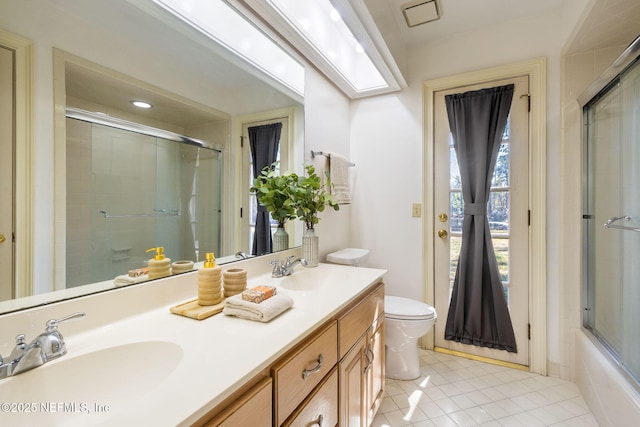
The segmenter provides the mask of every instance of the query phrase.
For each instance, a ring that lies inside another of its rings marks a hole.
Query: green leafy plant
[[[264,167],[259,176],[254,179],[253,186],[250,188],[250,192],[257,195],[257,199],[259,204],[267,209],[273,219],[278,222],[278,227],[284,227],[285,221],[297,218],[296,209],[293,200],[293,194],[297,191],[298,177],[295,173],[281,174],[278,173],[277,161],[272,164],[272,165]]]
[[[297,177],[297,183],[294,188],[296,190],[291,194],[297,217],[303,221],[308,229],[313,229],[315,224],[319,223],[318,213],[324,211],[326,205],[332,207],[335,211],[339,210],[339,205],[327,190],[331,185],[330,177],[326,173],[326,184],[321,183],[321,177],[316,174],[315,169],[312,165],[305,166],[305,176],[301,176]]]

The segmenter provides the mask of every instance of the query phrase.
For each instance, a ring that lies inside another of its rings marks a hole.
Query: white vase
[[[273,247],[272,251],[275,252],[285,250],[289,248],[289,236],[283,227],[278,227],[276,231],[273,236]]]
[[[308,229],[308,228],[304,231],[302,240],[303,252],[303,257],[307,262],[307,267],[314,267],[318,265],[319,261],[319,241],[318,237],[315,233],[315,229]]]

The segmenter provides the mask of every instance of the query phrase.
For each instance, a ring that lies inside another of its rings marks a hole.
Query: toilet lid
[[[405,320],[424,320],[436,318],[436,313],[435,309],[427,304],[412,299],[394,296],[385,296],[385,317],[392,319]]]

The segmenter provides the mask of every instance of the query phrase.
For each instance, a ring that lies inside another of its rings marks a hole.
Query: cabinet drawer
[[[288,427],[305,427],[318,425],[323,427],[328,426],[336,426],[338,423],[338,373],[336,367],[333,371],[300,408],[284,425]]]
[[[335,321],[328,325],[308,341],[292,352],[280,362],[272,368],[272,376],[274,380],[275,400],[274,405],[276,425],[281,425],[294,410],[337,363],[337,325]]]
[[[202,425],[206,427],[212,427],[216,426],[223,427],[246,426],[259,427],[267,427],[271,426],[272,403],[272,378],[265,378],[235,401],[228,407],[215,417]]]
[[[339,347],[339,358],[342,359],[353,345],[376,321],[379,316],[383,316],[384,308],[384,284],[381,282],[366,297],[355,306],[344,314],[338,319]]]

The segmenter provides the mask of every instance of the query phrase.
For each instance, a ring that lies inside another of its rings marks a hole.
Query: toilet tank
[[[327,255],[327,262],[337,264],[356,266],[364,263],[368,260],[369,256],[369,249],[350,248],[346,248],[335,252],[331,253]]]

